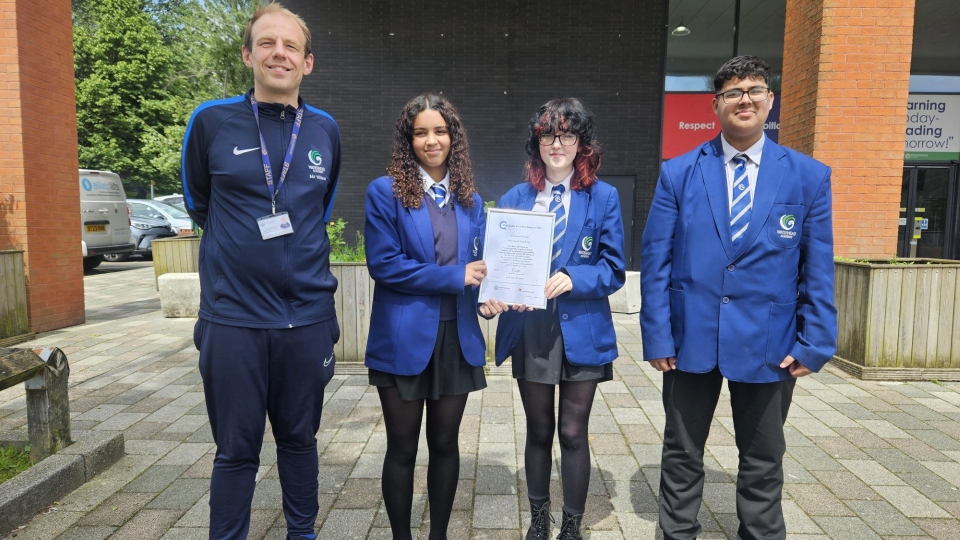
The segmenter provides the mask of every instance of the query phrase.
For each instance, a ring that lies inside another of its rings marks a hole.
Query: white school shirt
[[[446,194],[442,206],[449,202],[451,197],[450,188],[450,179],[449,168],[447,171],[443,179],[439,182],[435,182],[429,174],[423,167],[418,165],[422,176],[424,192],[432,199],[434,198],[434,193],[431,188],[435,185],[438,184],[442,185],[446,190]]]
[[[561,204],[563,205],[565,214],[569,215],[571,195],[570,182],[572,178],[573,172],[569,173],[560,184],[553,184],[545,178],[545,185],[544,189],[539,191],[536,197],[533,212],[548,213],[552,198],[552,190],[555,185],[564,185],[564,191],[561,200]]]

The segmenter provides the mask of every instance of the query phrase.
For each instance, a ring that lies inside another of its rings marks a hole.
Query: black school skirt
[[[556,300],[548,300],[546,309],[532,311],[524,314],[523,333],[518,343],[512,352],[512,373],[514,378],[538,383],[555,385],[562,381],[576,381],[597,380],[601,382],[613,380],[612,363],[596,366],[580,366],[572,364],[567,360],[564,350],[564,346]]]
[[[379,387],[398,387],[401,399],[406,400],[428,399],[435,400],[444,395],[458,395],[485,388],[486,384],[483,368],[470,365],[464,358],[460,344],[456,320],[440,322],[434,349],[430,359],[423,372],[411,376],[397,375],[369,368],[369,384]]]

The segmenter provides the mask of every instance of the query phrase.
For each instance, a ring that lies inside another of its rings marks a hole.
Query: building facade
[[[529,118],[539,105],[554,97],[579,96],[594,111],[605,152],[600,175],[620,190],[630,268],[639,267],[639,243],[661,162],[697,145],[720,131],[710,108],[713,74],[724,61],[737,54],[756,54],[772,64],[777,105],[767,125],[770,138],[810,154],[834,167],[835,228],[838,254],[860,257],[909,256],[917,217],[917,256],[960,259],[960,174],[960,46],[948,31],[960,26],[960,2],[949,0],[663,0],[530,3],[511,0],[453,2],[359,1],[344,3],[287,0],[286,4],[305,18],[313,33],[316,69],[304,82],[306,100],[330,112],[341,125],[345,162],[333,216],[346,218],[352,231],[362,229],[364,192],[369,181],[383,174],[390,157],[391,139],[399,111],[409,98],[426,91],[442,92],[458,107],[468,133],[478,189],[484,200],[495,200],[522,178],[523,148]]]

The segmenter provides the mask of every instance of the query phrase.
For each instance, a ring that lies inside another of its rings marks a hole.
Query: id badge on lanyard
[[[260,126],[257,101],[252,93],[250,98],[254,116],[257,124],[260,143],[261,154],[266,182],[271,200],[271,214],[257,219],[257,223],[263,240],[269,239],[294,233],[291,220],[287,212],[276,213],[276,196],[282,187],[291,164],[305,108],[302,104],[298,107],[295,121],[283,163],[282,170],[275,189],[274,186],[272,170],[267,149]]]

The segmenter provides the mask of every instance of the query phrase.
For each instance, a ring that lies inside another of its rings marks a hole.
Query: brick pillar
[[[84,302],[79,209],[78,164],[72,37],[71,0],[0,0],[0,180],[0,249],[24,249],[29,314],[31,330],[37,332],[78,324],[84,322]]]
[[[914,0],[787,0],[785,31],[780,143],[808,154],[830,165],[833,170],[834,230],[837,255],[862,258],[894,256],[896,252],[914,16]]]

